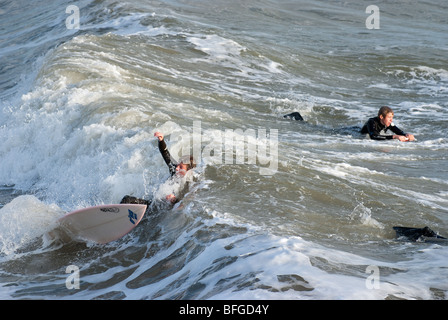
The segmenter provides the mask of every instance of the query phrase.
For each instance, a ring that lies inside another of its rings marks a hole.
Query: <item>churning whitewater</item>
[[[448,171],[447,167],[448,73],[447,3],[435,0],[416,3],[405,1],[224,1],[161,0],[155,1],[3,1],[0,8],[0,299],[447,299],[448,247],[445,242],[397,238],[392,226],[429,227],[442,236],[448,236]],[[65,213],[91,206],[118,203],[126,195],[163,202],[170,193],[184,195],[174,206],[155,206],[132,231],[120,239],[103,245],[70,236],[57,222]],[[392,107],[396,126],[416,136],[415,142],[375,141],[358,132],[383,104]],[[162,132],[173,159],[193,153],[198,165],[186,177],[171,179],[153,133]],[[283,117],[299,111],[303,122]]]

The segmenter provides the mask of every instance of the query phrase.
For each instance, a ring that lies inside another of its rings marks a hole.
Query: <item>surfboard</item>
[[[75,236],[102,244],[116,240],[122,237],[128,233],[139,224],[144,215],[147,206],[140,204],[114,204],[110,205],[102,205],[85,208],[68,213],[59,219],[59,224]]]

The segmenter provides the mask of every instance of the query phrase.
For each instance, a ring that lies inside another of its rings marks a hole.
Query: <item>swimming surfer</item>
[[[361,134],[369,134],[370,138],[374,140],[399,139],[397,140],[401,141],[414,141],[415,139],[414,135],[404,132],[393,124],[393,120],[394,114],[393,110],[387,106],[382,106],[378,112],[378,116],[369,119],[364,125],[361,130]],[[387,134],[388,129],[395,134]]]
[[[377,140],[397,139],[400,141],[414,141],[415,139],[414,135],[404,132],[393,124],[394,111],[390,107],[384,106],[379,109],[377,117],[370,118],[361,129],[359,126],[347,127],[332,129],[322,128],[321,130],[336,134],[348,134],[352,135],[359,131],[362,134],[369,134],[370,139]],[[303,117],[301,116],[299,112],[294,112],[283,116],[286,118],[298,121],[304,121]],[[388,130],[395,134],[388,134]]]
[[[158,148],[165,162],[168,166],[171,177],[177,176],[182,177],[190,170],[196,167],[196,164],[193,156],[182,156],[178,162],[173,159],[165,143],[163,134],[160,132],[155,132],[154,135],[158,140]],[[129,203],[144,204],[148,205],[151,204],[151,201],[137,198],[127,195],[119,203]],[[179,197],[177,197],[173,194],[171,194],[165,197],[169,203],[174,204],[179,201]]]

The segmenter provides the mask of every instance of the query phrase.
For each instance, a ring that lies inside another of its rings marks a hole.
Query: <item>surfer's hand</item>
[[[409,138],[405,136],[399,135],[395,135],[394,134],[393,139],[397,139],[402,142],[409,141]]]
[[[154,136],[158,138],[159,141],[162,141],[164,137],[162,133],[160,132],[156,132],[155,131]]]
[[[169,202],[174,203],[176,202],[176,198],[174,194],[171,194],[166,196],[166,200]]]
[[[406,134],[406,138],[408,138],[408,141],[414,141],[415,139],[414,135],[410,134]]]

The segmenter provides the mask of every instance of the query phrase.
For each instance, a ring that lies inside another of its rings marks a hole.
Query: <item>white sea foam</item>
[[[438,31],[426,37],[432,45],[406,55],[414,31],[421,32],[418,23],[405,29],[404,38],[386,39],[379,33],[366,43],[366,33],[345,34],[348,18],[337,4],[323,4],[318,12],[294,10],[282,3],[243,4],[198,2],[194,4],[157,1],[141,3],[81,2],[81,31],[64,31],[64,5],[57,1],[49,8],[61,15],[36,15],[32,25],[11,33],[12,23],[2,35],[9,46],[1,49],[7,60],[1,74],[12,78],[3,87],[0,126],[0,184],[35,196],[20,196],[3,189],[0,230],[2,297],[38,298],[219,299],[446,299],[446,285],[439,280],[447,278],[446,245],[395,241],[391,226],[397,222],[411,225],[424,223],[446,236],[446,140],[445,136],[447,72],[440,61]],[[191,190],[175,208],[149,216],[125,238],[102,247],[89,243],[69,244],[53,254],[28,245],[51,229],[61,213],[95,204],[118,202],[126,193],[139,197],[163,199],[167,193],[178,192],[185,181],[167,181],[169,174],[152,133],[162,131],[174,159],[190,150],[191,145],[180,137],[191,134],[194,121],[203,121],[203,147],[222,147],[222,133],[230,129],[240,150],[246,148],[241,139],[245,130],[278,130],[279,169],[268,178],[259,174],[260,165],[225,164],[222,152],[201,162]],[[328,134],[330,129],[362,124],[384,104],[393,105],[398,125],[417,134],[418,143],[381,142],[350,136]],[[81,270],[81,290],[68,292],[64,286],[66,264],[75,259]],[[21,270],[24,261],[34,263],[46,258],[47,272]],[[282,115],[298,110],[305,117],[305,125],[285,120]],[[379,271],[380,289],[369,289],[367,280],[376,266]],[[316,21],[331,21],[333,27],[317,24],[310,28],[293,27],[299,20],[307,25]],[[439,27],[428,18],[424,33]],[[391,1],[388,12],[403,10]],[[33,14],[32,5],[18,11]],[[432,10],[422,3],[415,10]]]
[[[56,205],[47,205],[33,196],[27,195],[17,197],[0,209],[0,252],[6,255],[10,255],[23,246],[30,243],[53,229],[57,226],[57,218],[59,218],[65,213]]]

